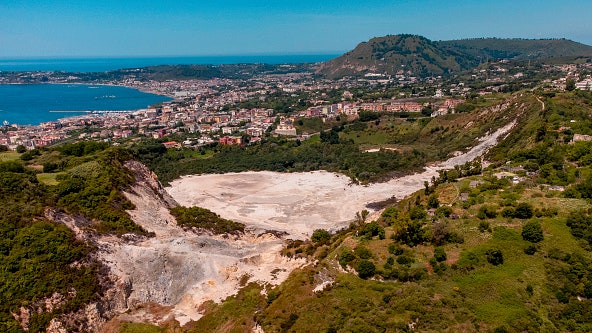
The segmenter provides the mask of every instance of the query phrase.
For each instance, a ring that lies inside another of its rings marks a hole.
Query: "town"
[[[256,75],[247,80],[222,78],[203,80],[140,80],[135,76],[124,76],[117,80],[103,80],[100,84],[119,85],[170,97],[175,100],[144,109],[126,112],[91,112],[82,116],[69,117],[35,126],[26,126],[5,123],[0,134],[0,144],[13,149],[33,149],[69,140],[93,140],[118,143],[135,138],[147,138],[161,139],[178,133],[177,139],[165,142],[166,148],[196,147],[214,143],[230,145],[237,144],[253,144],[259,142],[268,135],[280,135],[306,140],[312,133],[302,132],[295,125],[301,118],[318,118],[325,122],[336,122],[356,119],[360,111],[413,115],[417,117],[434,117],[456,112],[457,107],[467,99],[529,87],[535,88],[592,90],[591,64],[546,65],[542,68],[531,69],[512,65],[506,59],[485,67],[476,68],[464,76],[446,79],[439,77],[418,78],[402,71],[393,76],[370,73],[361,78],[346,78],[339,80],[329,80],[316,77],[312,72]],[[0,73],[0,84],[14,84],[35,82],[58,83],[83,83],[80,77],[70,73],[23,72],[19,73]],[[537,75],[544,71],[544,80]]]

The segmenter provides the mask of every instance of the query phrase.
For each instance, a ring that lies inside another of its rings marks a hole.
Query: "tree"
[[[428,197],[427,204],[429,208],[438,208],[440,203],[436,195],[431,195]]]
[[[333,130],[327,131],[322,131],[320,134],[321,143],[322,142],[326,142],[331,144],[335,144],[339,143],[339,136],[337,132],[332,129]]]
[[[371,277],[374,276],[376,269],[375,265],[370,261],[368,260],[361,260],[358,265],[357,270],[359,277],[363,279],[366,279]]]
[[[576,86],[576,83],[574,79],[572,78],[568,78],[566,81],[566,89],[567,91],[571,91],[575,90]]]
[[[323,244],[327,243],[331,238],[331,237],[330,233],[326,230],[322,229],[315,229],[311,237],[312,242],[316,243]]]
[[[21,154],[26,152],[26,147],[22,145],[18,145],[16,148],[16,152],[18,153],[22,153]]]
[[[532,217],[534,213],[532,205],[531,205],[527,203],[519,203],[515,209],[514,214],[515,219],[516,218],[523,219],[528,219]]]
[[[544,239],[543,232],[541,224],[537,221],[530,221],[524,225],[522,229],[522,237],[523,239],[532,243],[537,243],[543,240]]]
[[[421,244],[429,239],[426,234],[426,230],[423,229],[423,224],[419,222],[411,222],[410,224],[399,230],[395,236],[396,240],[411,247]]]

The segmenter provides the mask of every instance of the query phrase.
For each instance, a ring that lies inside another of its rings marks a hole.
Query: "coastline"
[[[70,115],[51,120],[46,120],[38,121],[38,124],[18,122],[14,122],[10,121],[10,125],[14,125],[20,128],[36,127],[40,126],[44,123],[53,122],[61,122],[66,121],[69,119],[78,119],[87,117],[90,118],[94,118],[100,116],[112,114],[132,113],[147,108],[149,108],[167,101],[163,101],[163,102],[151,103],[146,106],[142,107],[118,110],[117,107],[114,109],[100,108],[102,109],[76,110],[48,110],[47,113],[78,113],[75,115]],[[169,101],[175,101],[174,97],[158,92],[145,89],[140,89],[140,87],[122,84],[104,83],[82,83],[78,82],[74,83],[60,82],[38,82],[34,83],[20,82],[13,82],[7,83],[1,82],[0,86],[82,86],[92,88],[93,86],[100,87],[109,87],[129,89],[139,93],[152,95],[169,99]],[[1,122],[7,119],[2,119],[2,115],[0,112],[0,122]]]

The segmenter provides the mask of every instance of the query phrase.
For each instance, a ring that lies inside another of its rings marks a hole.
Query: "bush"
[[[244,233],[245,225],[237,222],[221,218],[219,215],[204,208],[198,207],[187,207],[179,206],[170,210],[172,215],[176,218],[178,225],[186,229],[195,228],[207,230],[211,231],[215,234],[237,234]]]
[[[404,249],[398,245],[393,243],[392,243],[388,245],[388,252],[392,254],[397,256],[402,254],[404,253]]]
[[[450,216],[453,212],[452,208],[447,206],[441,206],[436,209],[435,214],[436,217],[450,217]]]
[[[490,225],[489,222],[485,221],[481,221],[479,224],[478,228],[480,232],[491,231]]]
[[[440,204],[438,199],[436,195],[431,195],[428,197],[427,204],[429,208],[438,208]]]
[[[338,259],[339,263],[344,269],[347,265],[348,264],[354,260],[355,260],[355,257],[351,250],[344,248],[341,252]]]
[[[369,249],[364,246],[360,245],[358,245],[354,250],[354,252],[359,258],[364,259],[368,259],[373,257],[372,253]]]
[[[533,206],[527,203],[519,203],[514,212],[513,217],[521,219],[528,219],[533,217],[534,213]]]
[[[487,261],[491,264],[495,266],[502,264],[503,264],[504,261],[503,254],[500,249],[490,249],[485,252]]]
[[[447,258],[447,257],[446,253],[443,248],[439,247],[438,247],[434,249],[434,259],[438,262],[442,262],[446,260]]]
[[[415,262],[414,258],[411,257],[406,255],[401,255],[397,258],[396,262],[402,265],[409,265]]]
[[[480,219],[493,218],[497,217],[497,210],[495,207],[491,206],[488,206],[484,205],[486,206],[481,206],[479,209],[477,216]]]
[[[503,217],[510,218],[514,216],[515,212],[514,208],[510,207],[505,207],[501,212],[501,216]]]
[[[331,235],[330,234],[327,230],[321,229],[315,229],[311,237],[312,242],[321,244],[325,244],[331,239]]]
[[[384,239],[385,233],[384,228],[383,228],[375,221],[372,222],[367,224],[366,224],[364,228],[363,233],[364,237],[371,239],[375,236],[379,236],[380,239]]]
[[[524,225],[522,229],[522,238],[527,241],[534,243],[538,243],[544,239],[543,232],[541,224],[537,221],[530,221]]]
[[[421,207],[415,207],[410,210],[410,216],[411,220],[421,220],[426,218],[427,216],[427,214],[425,210]]]
[[[376,269],[375,265],[370,261],[368,260],[361,260],[358,265],[357,268],[358,276],[363,279],[366,279],[371,277],[375,275]]]
[[[534,245],[529,245],[524,249],[524,253],[528,255],[534,255],[536,253],[537,249]]]
[[[405,227],[400,229],[395,236],[396,240],[411,247],[421,244],[429,239],[426,231],[421,223],[417,222],[413,222]]]

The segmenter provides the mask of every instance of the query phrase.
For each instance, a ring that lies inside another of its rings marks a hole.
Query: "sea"
[[[134,89],[116,86],[57,84],[34,84],[30,85],[0,85],[0,124],[38,125],[43,122],[52,121],[65,117],[83,114],[87,111],[130,111],[148,107],[150,105],[171,100],[167,97],[138,91]],[[322,54],[318,55],[262,55],[228,56],[166,57],[150,57],[90,58],[26,58],[12,59],[0,58],[0,72],[39,71],[88,72],[104,72],[112,70],[160,65],[193,64],[213,64],[211,65],[254,63],[281,64],[312,63],[326,61],[334,58],[337,54]]]
[[[146,93],[134,89],[117,86],[66,84],[34,84],[30,85],[0,85],[0,125],[6,124],[31,125],[37,125],[43,122],[53,121],[66,117],[86,114],[90,111],[132,111],[148,107],[150,105],[171,100],[169,97]]]

